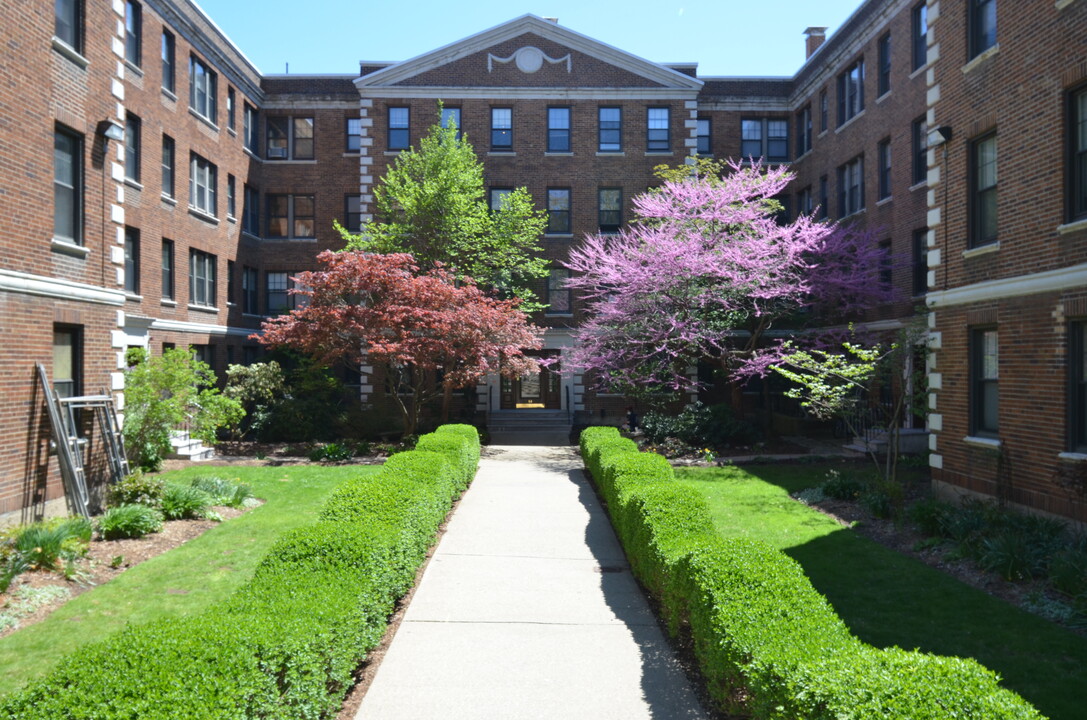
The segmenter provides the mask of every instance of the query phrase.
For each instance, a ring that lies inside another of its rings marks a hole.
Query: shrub
[[[1022,581],[1031,579],[1043,571],[1046,556],[1042,547],[1032,541],[1031,537],[1020,529],[1012,528],[1004,528],[982,539],[977,563],[984,569],[998,573],[1007,581]]]
[[[1053,587],[1062,592],[1073,597],[1087,595],[1087,547],[1079,547],[1073,546],[1054,555],[1050,560],[1048,570],[1048,578]]]
[[[252,492],[250,487],[244,483],[236,482],[215,476],[201,476],[192,479],[191,486],[204,492],[209,496],[211,505],[222,506],[237,508],[242,507],[248,499],[252,497]]]
[[[457,489],[462,490],[466,488],[477,470],[480,454],[480,448],[477,434],[473,440],[458,432],[446,432],[442,431],[428,434],[421,436],[415,446],[416,450],[440,452],[450,458],[452,462],[454,475],[457,479]]]
[[[176,484],[167,484],[161,502],[161,510],[165,519],[170,520],[202,518],[212,503],[212,498],[202,490],[196,487]]]
[[[139,538],[151,533],[159,532],[162,528],[163,516],[161,512],[145,505],[135,504],[127,504],[108,509],[99,521],[99,531],[104,539],[109,540],[127,538]]]
[[[849,473],[844,473],[836,469],[832,469],[827,472],[825,480],[821,487],[825,495],[834,499],[850,501],[858,498],[864,490],[864,484]]]
[[[160,477],[149,475],[141,470],[137,470],[107,488],[107,506],[112,507],[129,504],[140,504],[155,507],[159,507],[165,486],[165,481]]]
[[[908,513],[909,517],[923,534],[935,537],[946,537],[948,524],[955,509],[951,504],[930,498],[915,504],[909,508]]]
[[[54,521],[37,522],[19,529],[15,532],[12,543],[13,552],[22,559],[26,566],[32,569],[57,570],[66,562],[86,554],[93,530],[90,521],[81,517]]]
[[[213,720],[220,718],[325,718],[335,716],[365,654],[380,641],[397,596],[406,590],[460,484],[465,439],[456,438],[456,444],[443,444],[445,452],[411,451],[394,457],[377,473],[341,486],[332,494],[318,522],[287,533],[268,551],[250,580],[223,604],[197,615],[132,626],[96,644],[85,646],[65,659],[48,676],[0,700],[0,718],[151,718]],[[155,512],[144,506],[130,505],[141,512]]]
[[[759,441],[761,437],[760,431],[752,424],[735,417],[735,412],[729,404],[722,404],[706,407],[700,401],[686,405],[677,416],[655,411],[647,412],[640,423],[646,438],[653,444],[661,444],[668,438],[676,438],[690,445],[701,447],[714,447],[728,444],[749,445]]]
[[[309,452],[309,459],[314,462],[319,462],[323,461],[332,462],[339,462],[351,459],[353,456],[353,450],[345,444],[332,443],[328,443],[314,448]]]

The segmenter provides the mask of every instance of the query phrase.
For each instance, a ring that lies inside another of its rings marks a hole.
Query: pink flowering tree
[[[890,260],[868,234],[839,224],[818,222],[804,214],[789,224],[778,220],[775,196],[782,192],[792,177],[784,168],[729,164],[726,174],[668,180],[663,186],[633,199],[636,221],[617,235],[593,235],[570,253],[571,285],[587,301],[589,318],[576,332],[578,341],[566,366],[595,372],[600,387],[637,396],[649,392],[687,392],[700,387],[690,368],[700,361],[716,363],[732,381],[766,370],[779,353],[780,340],[767,340],[773,330],[789,335],[806,328],[808,341],[814,341],[813,325],[834,324],[890,299],[890,289],[881,282],[880,270]]]

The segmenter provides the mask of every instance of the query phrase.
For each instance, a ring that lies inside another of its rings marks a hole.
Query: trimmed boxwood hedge
[[[419,438],[422,449],[394,455],[378,473],[348,481],[330,496],[317,522],[281,536],[258,566],[253,577],[222,605],[197,615],[133,626],[70,655],[49,675],[0,701],[0,718],[133,719],[334,718],[365,654],[379,642],[396,601],[409,587],[452,502],[474,474],[479,456],[479,438],[458,427]]]
[[[724,711],[764,719],[842,720],[879,717],[884,720],[934,720],[952,718],[980,720],[1033,719],[1043,718],[1028,702],[998,684],[999,677],[973,660],[939,656],[896,648],[876,649],[855,638],[824,597],[815,590],[797,562],[767,544],[748,538],[724,539],[715,531],[705,500],[695,491],[673,483],[674,471],[662,457],[632,451],[633,443],[620,437],[616,428],[587,428],[581,435],[582,457],[598,487],[636,576],[659,600],[666,624],[674,635],[683,626],[689,627],[696,655],[710,693]]]

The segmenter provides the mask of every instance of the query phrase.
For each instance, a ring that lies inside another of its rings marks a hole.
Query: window
[[[891,148],[889,139],[885,139],[878,144],[878,196],[880,200],[886,199],[891,196]]]
[[[134,66],[141,67],[141,49],[142,21],[141,6],[133,0],[126,0],[125,9],[125,59]]]
[[[698,118],[696,121],[696,134],[697,144],[696,148],[699,155],[712,155],[712,147],[711,122],[710,118]]]
[[[512,151],[512,109],[507,107],[491,108],[491,149],[497,151]]]
[[[513,192],[513,189],[508,187],[493,187],[489,189],[489,207],[492,212],[500,210],[505,198]]]
[[[892,247],[891,240],[887,239],[879,242],[880,253],[879,260],[879,277],[881,289],[885,292],[889,292],[892,288],[893,280]]]
[[[1069,324],[1069,421],[1070,435],[1069,450],[1082,453],[1087,452],[1087,321],[1078,320]]]
[[[236,96],[234,88],[228,87],[226,103],[227,111],[227,126],[230,131],[235,131],[236,127]]]
[[[82,337],[81,327],[56,324],[54,328],[53,347],[53,388],[57,395],[62,398],[79,396],[81,392],[82,368]]]
[[[216,216],[217,170],[216,166],[198,155],[191,153],[190,172],[190,197],[189,201],[190,207],[212,216]]]
[[[361,195],[345,195],[345,216],[344,227],[349,231],[353,233],[359,233],[362,228],[362,220]]]
[[[315,238],[315,195],[293,195],[271,194],[267,196],[268,212],[268,236],[278,238]]]
[[[58,127],[55,131],[54,144],[54,237],[76,244],[82,244],[83,234],[83,168],[82,159],[83,141],[81,136]]]
[[[259,278],[258,272],[255,268],[247,267],[243,267],[242,282],[242,291],[243,313],[255,315],[259,313],[259,286],[258,288]]]
[[[243,121],[244,147],[255,154],[258,154],[258,121],[257,112],[255,108],[246,102],[243,108]]]
[[[649,107],[647,111],[647,152],[670,152],[670,107]]]
[[[175,275],[174,244],[172,240],[163,238],[161,252],[161,295],[163,300],[173,300],[175,297]]]
[[[216,304],[216,256],[197,250],[190,250],[190,273],[189,304],[213,308]]]
[[[845,217],[860,211],[864,208],[863,180],[863,157],[859,156],[838,168],[839,206],[839,217]]]
[[[600,188],[598,192],[599,212],[599,229],[601,233],[617,232],[622,225],[622,188]]]
[[[235,261],[227,260],[227,296],[226,300],[228,305],[233,305],[236,299],[235,294],[236,290],[235,285]]]
[[[864,61],[859,59],[838,76],[838,125],[840,126],[860,113],[864,108],[864,94],[863,90],[864,78]]]
[[[881,36],[878,41],[878,91],[877,95],[881,96],[890,91],[891,53],[890,33],[888,32]]]
[[[820,177],[819,188],[819,219],[827,219],[829,216],[828,175],[824,175]]]
[[[997,25],[996,0],[968,0],[970,58],[975,57],[996,44]]]
[[[551,234],[569,234],[571,230],[570,205],[570,190],[566,188],[548,188],[547,193],[547,226],[546,233]]]
[[[912,53],[912,69],[916,71],[927,63],[927,2],[922,2],[913,8],[911,21]]]
[[[547,301],[548,305],[547,314],[554,314],[567,315],[572,314],[572,292],[566,285],[570,275],[570,270],[563,268],[552,268],[549,273],[547,289],[548,293]]]
[[[55,7],[55,36],[77,51],[82,51],[82,26],[80,14],[82,3],[78,0],[56,0]]]
[[[820,93],[819,99],[820,117],[820,131],[825,132],[828,128],[828,97],[827,90],[823,89]]]
[[[362,135],[361,118],[346,118],[346,144],[345,151],[349,153],[357,153],[361,152],[361,144]]]
[[[548,111],[548,129],[547,152],[571,152],[570,117],[570,107],[550,107]]]
[[[217,76],[201,61],[194,56],[190,56],[190,107],[198,114],[214,124],[217,110],[216,98]]]
[[[295,307],[295,297],[287,292],[293,285],[288,272],[267,272],[266,277],[266,287],[267,293],[266,302],[267,314],[272,315],[287,312]]]
[[[171,198],[175,196],[175,143],[172,138],[164,134],[162,138],[161,171],[161,182],[162,186],[161,191],[163,195]]]
[[[812,149],[812,125],[811,108],[810,104],[802,108],[798,114],[796,119],[797,147],[797,157],[800,157]]]
[[[172,33],[164,29],[161,38],[162,88],[172,93],[175,92],[176,69],[175,68],[175,39]]]
[[[227,183],[227,215],[230,219],[236,217],[236,191],[235,178],[232,174],[228,174]]]
[[[788,121],[784,119],[756,118],[741,119],[741,153],[744,158],[763,159],[773,162],[788,161]]]
[[[622,148],[622,111],[620,107],[599,107],[598,112],[598,152],[620,152]]]
[[[927,125],[925,115],[913,120],[912,127],[912,183],[916,185],[926,180],[927,176]]]
[[[314,158],[314,121],[312,117],[267,117],[266,122],[267,135],[266,156],[268,160],[310,160]]]
[[[461,108],[443,107],[441,113],[440,123],[442,128],[448,128],[452,126],[456,128],[456,137],[458,140],[462,137]]]
[[[125,131],[125,179],[140,183],[141,125],[140,118],[130,112],[126,112]]]
[[[388,150],[401,150],[408,149],[410,145],[410,109],[406,107],[388,107]]]
[[[139,295],[140,291],[140,234],[138,229],[126,227],[124,233],[124,288],[127,293]]]
[[[259,194],[256,189],[248,185],[244,185],[243,212],[243,231],[255,236],[259,236],[260,232],[259,223]]]
[[[995,435],[999,429],[998,413],[999,407],[998,386],[999,374],[998,331],[994,328],[975,328],[970,331],[971,379],[971,407],[970,432],[974,435]]]
[[[971,143],[971,172],[970,183],[971,215],[972,225],[970,234],[972,248],[997,242],[997,155],[996,134],[992,133]]]
[[[1069,171],[1068,195],[1069,215],[1071,220],[1078,220],[1087,217],[1087,88],[1081,88],[1070,96],[1069,141]]]
[[[810,215],[813,209],[812,187],[809,185],[798,192],[797,197],[797,209],[799,214]]]
[[[922,228],[914,231],[912,237],[912,296],[920,296],[926,294],[928,285],[927,278],[927,242],[928,228]]]

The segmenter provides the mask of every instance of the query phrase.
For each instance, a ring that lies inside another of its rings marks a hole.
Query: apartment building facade
[[[610,421],[619,415],[627,400],[595,392],[589,379],[561,369],[583,309],[563,284],[567,251],[587,233],[614,232],[630,221],[631,198],[656,184],[654,165],[679,165],[694,154],[789,163],[796,176],[783,200],[789,210],[867,226],[896,259],[885,275],[902,299],[861,319],[874,329],[895,330],[923,310],[931,332],[927,356],[931,461],[938,487],[992,495],[1037,510],[1083,519],[1084,329],[1087,316],[1083,252],[1086,70],[1078,53],[1087,34],[1085,0],[1044,0],[1042,12],[995,0],[867,0],[830,39],[821,27],[807,29],[809,58],[794,77],[778,78],[699,77],[696,65],[653,63],[538,16],[526,15],[402,63],[362,63],[357,74],[262,75],[199,8],[185,0],[61,0],[51,13],[42,0],[3,0],[15,21],[5,23],[4,89],[0,91],[2,207],[12,222],[0,228],[0,389],[0,434],[11,439],[0,459],[0,513],[33,514],[62,497],[33,366],[41,362],[63,392],[112,392],[123,409],[124,350],[191,346],[216,369],[257,358],[260,320],[294,308],[293,275],[315,267],[318,251],[343,247],[333,219],[354,231],[372,217],[374,186],[392,163],[437,121],[454,122],[478,151],[492,204],[514,187],[525,186],[549,222],[541,243],[553,269],[537,290],[550,307],[537,321],[546,327],[544,354],[558,361],[538,377],[484,382],[474,392],[479,412],[545,407]],[[387,391],[376,367],[359,382],[363,401],[381,408]]]

